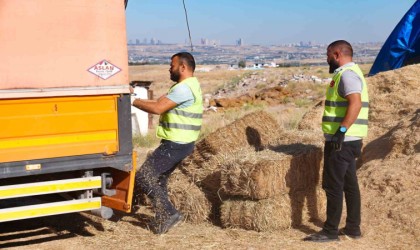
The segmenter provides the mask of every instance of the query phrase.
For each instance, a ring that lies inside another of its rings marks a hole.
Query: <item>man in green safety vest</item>
[[[141,167],[136,176],[136,189],[139,188],[151,198],[155,213],[155,219],[152,226],[153,231],[158,234],[164,234],[184,218],[175,208],[168,198],[167,183],[170,175],[175,169],[178,164],[193,151],[195,141],[197,140],[201,129],[203,108],[202,103],[202,96],[200,84],[197,79],[193,75],[195,68],[195,61],[192,55],[187,52],[181,52],[172,56],[170,68],[170,79],[176,83],[170,88],[167,94],[156,100],[152,100],[134,99],[132,105],[146,112],[160,115],[159,124],[156,133],[157,137],[161,138],[161,142],[158,148],[149,156]]]
[[[327,89],[325,105],[322,121],[322,129],[325,135],[324,158],[324,164],[322,186],[326,193],[327,199],[327,217],[322,230],[317,233],[308,236],[303,240],[317,242],[337,241],[339,235],[346,235],[353,238],[361,238],[361,232],[360,226],[361,220],[361,201],[359,187],[356,172],[356,158],[361,155],[362,138],[367,136],[368,122],[368,106],[369,102],[367,85],[362,72],[356,63],[352,62],[353,52],[352,46],[346,41],[340,39],[330,44],[327,49],[327,61],[330,67],[330,73],[334,73],[332,80]],[[342,212],[343,202],[343,192],[345,196],[347,213],[345,228],[338,229]]]

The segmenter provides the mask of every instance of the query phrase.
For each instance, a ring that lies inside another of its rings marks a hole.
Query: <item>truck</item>
[[[125,13],[126,0],[62,0],[58,1],[42,0],[0,0],[0,191],[0,222],[85,211],[90,211],[105,218],[111,217],[114,210],[130,212],[132,205],[136,158],[132,143],[131,112]]]

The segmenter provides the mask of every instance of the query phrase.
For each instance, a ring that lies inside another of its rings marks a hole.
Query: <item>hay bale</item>
[[[248,230],[263,231],[274,231],[282,229],[286,229],[291,227],[291,210],[289,205],[290,203],[288,195],[283,195],[270,199],[266,199],[257,201],[245,200],[230,200],[224,201],[221,207],[221,218],[222,226],[226,228],[240,228]]]
[[[217,130],[201,140],[197,143],[192,154],[182,161],[179,167],[183,173],[187,175],[191,180],[203,189],[208,197],[212,197],[213,202],[219,203],[219,198],[217,193],[220,188],[220,159],[216,157],[219,154],[233,151],[246,146],[254,148],[254,150],[262,150],[278,138],[281,133],[281,128],[275,119],[270,115],[262,110],[249,114],[224,127]]]
[[[256,201],[232,199],[224,201],[221,207],[221,222],[223,227],[228,228],[240,228],[248,230],[253,230],[261,232],[282,230],[290,228],[292,226],[298,226],[305,222],[321,221],[319,215],[323,215],[325,212],[326,201],[324,192],[320,188],[309,191],[299,191],[288,194],[279,195],[271,198]]]
[[[225,194],[229,196],[239,196],[250,199],[264,199],[292,192],[309,190],[318,185],[320,178],[320,174],[322,155],[322,149],[313,145],[296,144],[282,146],[282,152],[276,152],[271,150],[267,150],[256,152],[245,148],[233,154],[226,155],[221,168],[221,186]]]
[[[312,108],[305,113],[301,120],[298,124],[297,128],[300,130],[311,130],[315,131],[319,133],[322,133],[322,129],[321,125],[323,112],[324,108],[324,102],[322,101],[317,102]]]
[[[283,152],[291,152],[297,149],[290,147],[283,149],[284,145],[301,144],[305,144],[312,145],[323,148],[324,144],[324,137],[322,132],[318,132],[311,130],[291,130],[287,131],[283,131],[279,137],[271,142],[271,143],[267,148],[271,149],[275,151]]]
[[[203,179],[209,174],[214,172],[214,169],[203,169],[202,164],[210,159],[214,155],[220,153],[229,151],[249,145],[255,148],[255,150],[261,150],[268,146],[272,141],[278,138],[282,130],[276,120],[270,115],[263,111],[258,111],[249,114],[224,127],[220,128],[199,141],[195,146],[194,152],[181,163],[181,170],[195,180],[199,181]]]
[[[189,180],[189,178],[177,170],[169,177],[168,191],[170,199],[178,211],[179,210],[183,214],[185,219],[190,222],[194,223],[198,223],[202,222],[207,221],[211,212],[211,205],[205,195],[194,183]]]

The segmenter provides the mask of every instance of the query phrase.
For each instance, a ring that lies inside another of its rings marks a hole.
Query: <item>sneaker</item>
[[[327,234],[326,232],[322,231],[319,232],[308,236],[303,239],[304,241],[319,242],[326,242],[335,241],[339,241],[339,239],[337,235],[335,235]]]
[[[342,236],[344,235],[354,239],[357,239],[361,238],[361,234],[359,230],[359,232],[349,232],[346,228],[342,228],[338,230],[338,235]]]
[[[155,233],[158,234],[164,234],[166,233],[172,228],[179,224],[183,219],[183,217],[181,213],[177,212],[161,223],[155,226]]]

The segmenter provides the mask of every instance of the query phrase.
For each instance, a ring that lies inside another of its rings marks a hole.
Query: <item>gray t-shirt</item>
[[[344,98],[348,95],[356,93],[362,93],[363,85],[362,79],[353,71],[351,70],[347,70],[342,73],[338,88],[338,94],[343,98]],[[349,141],[360,140],[363,138],[352,136],[347,136],[346,134],[344,142],[345,141]],[[347,64],[346,64],[335,70],[335,72],[338,72],[344,68],[352,66],[356,63],[352,62]],[[331,139],[332,135],[328,134],[324,134],[326,141],[330,141]]]
[[[190,106],[194,103],[194,96],[191,90],[188,86],[189,85],[185,84],[179,83],[166,97],[169,99],[178,104],[176,108],[184,108]]]
[[[347,70],[342,73],[340,82],[338,88],[338,94],[343,98],[350,94],[357,93],[362,93],[363,85],[362,81],[360,78],[354,71],[350,70]],[[345,66],[349,64],[344,65]],[[353,65],[348,65],[351,66]]]

